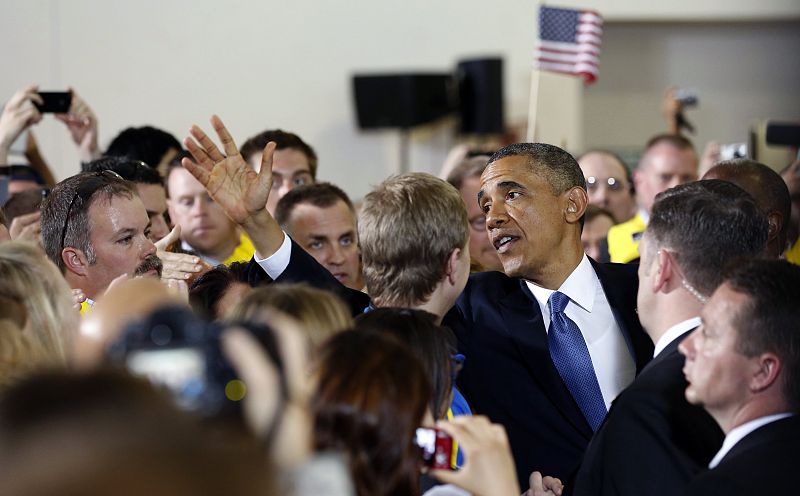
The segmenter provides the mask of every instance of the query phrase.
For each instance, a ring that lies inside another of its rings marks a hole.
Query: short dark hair
[[[111,142],[104,154],[108,156],[121,156],[142,161],[152,168],[156,168],[166,153],[172,148],[179,152],[182,148],[181,143],[170,133],[151,126],[131,127],[122,130]]]
[[[455,338],[450,329],[436,324],[436,316],[426,311],[402,308],[394,308],[384,307],[370,310],[356,318],[356,328],[363,331],[371,331],[389,334],[406,344],[422,363],[432,387],[432,394],[430,405],[432,415],[437,419],[446,419],[453,382],[453,364],[450,359],[456,352]]]
[[[84,170],[90,172],[95,172],[105,170],[111,170],[117,173],[125,180],[141,184],[154,184],[163,185],[162,179],[157,170],[152,168],[142,161],[126,157],[110,156],[106,156],[90,162],[84,166]]]
[[[452,185],[460,191],[464,181],[468,178],[475,177],[479,178],[487,166],[490,158],[488,155],[477,155],[465,159],[458,163],[448,175],[446,181]]]
[[[219,265],[209,270],[197,278],[191,285],[189,289],[189,302],[196,315],[205,320],[212,321],[220,318],[222,309],[218,308],[219,301],[231,286],[236,283],[249,284],[247,268],[248,264],[243,262],[235,262],[228,265]]]
[[[298,135],[278,129],[274,129],[264,131],[246,140],[242,145],[240,149],[241,154],[246,161],[254,154],[261,153],[266,146],[271,141],[277,144],[276,150],[291,149],[296,149],[305,155],[308,161],[311,176],[316,180],[316,175],[318,163],[318,159],[316,154],[312,147],[302,140]]]
[[[751,260],[731,268],[725,277],[725,281],[735,292],[747,295],[748,303],[739,309],[735,325],[738,333],[736,349],[745,356],[753,356],[766,352],[774,353],[780,358],[782,367],[782,388],[785,400],[793,411],[800,411],[800,303],[800,267],[783,260]]]
[[[787,236],[790,224],[791,208],[791,200],[788,188],[780,174],[764,164],[747,158],[739,158],[716,163],[709,172],[716,169],[724,171],[724,179],[741,187],[751,194],[757,203],[767,215],[776,212],[781,214],[783,218],[783,223],[778,235],[778,239],[781,245],[781,249],[785,248]]]
[[[61,254],[64,247],[68,246],[83,250],[90,264],[95,263],[95,256],[91,242],[88,211],[97,198],[104,198],[109,201],[114,197],[121,196],[127,198],[138,196],[132,183],[116,177],[109,173],[105,174],[98,172],[83,172],[65,179],[56,185],[41,205],[41,231],[42,243],[47,255],[57,266],[63,274],[66,269]]]
[[[278,202],[275,211],[275,220],[285,229],[291,217],[292,212],[297,205],[304,204],[309,204],[321,208],[328,208],[334,205],[339,201],[344,202],[351,211],[355,212],[351,201],[345,192],[338,187],[330,183],[315,183],[300,186],[291,190],[282,197]]]
[[[19,216],[28,214],[39,211],[40,207],[45,195],[49,193],[49,189],[45,188],[33,188],[20,191],[11,195],[6,202],[4,206],[0,209],[5,215],[5,220],[3,223],[10,227],[14,219]]]
[[[547,181],[553,193],[558,195],[574,187],[579,187],[586,190],[585,179],[579,165],[573,156],[564,150],[556,146],[543,143],[516,143],[503,148],[491,156],[488,163],[491,164],[501,159],[511,156],[522,156],[528,158],[528,164],[532,172],[542,175]]]
[[[657,246],[674,250],[676,258],[688,283],[705,296],[709,296],[721,282],[724,267],[734,260],[758,256],[763,253],[767,242],[768,224],[766,216],[748,193],[730,182],[719,180],[703,180],[679,185],[656,195],[646,233],[649,239],[654,239]]]

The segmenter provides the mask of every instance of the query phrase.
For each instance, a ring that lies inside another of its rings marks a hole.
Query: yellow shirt
[[[254,246],[249,238],[246,234],[240,234],[240,243],[234,250],[231,255],[222,262],[226,266],[236,262],[248,262],[253,256],[255,252]]]
[[[796,265],[800,265],[800,239],[798,239],[790,249],[785,252],[785,259],[790,262]]]
[[[618,263],[626,263],[639,258],[638,245],[646,226],[644,221],[640,214],[629,220],[611,227],[607,234],[608,249],[611,262]]]

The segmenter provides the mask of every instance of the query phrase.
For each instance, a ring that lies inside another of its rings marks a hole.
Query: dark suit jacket
[[[536,470],[564,479],[575,471],[592,434],[592,430],[559,375],[550,357],[546,331],[538,304],[522,279],[510,278],[499,272],[472,274],[464,291],[451,311],[445,316],[444,323],[453,330],[459,341],[459,350],[466,358],[457,385],[475,411],[506,427],[521,487],[528,487],[529,472]],[[619,264],[593,264],[611,307],[631,349],[639,372],[652,356],[653,344],[640,326],[635,310],[638,282],[635,266]],[[344,298],[356,316],[370,303],[366,295],[343,286],[300,247],[293,243],[290,265],[276,281],[303,281],[332,290]],[[253,261],[251,283],[266,275]]]
[[[727,496],[750,495],[797,495],[800,491],[798,480],[798,468],[800,468],[800,416],[795,416],[773,422],[757,429],[740,440],[722,460],[718,466],[696,477],[688,486],[687,495],[694,496],[723,495]]]
[[[514,457],[521,487],[527,487],[530,471],[537,470],[563,480],[576,470],[593,433],[552,362],[540,307],[523,280],[506,276],[498,272],[472,274],[464,291],[444,321],[458,336],[460,351],[467,357],[458,380],[459,388],[476,412],[485,415],[506,428]],[[652,356],[653,344],[642,329],[635,313],[637,285],[636,267],[622,264],[593,264],[612,310],[634,356],[638,373]]]
[[[715,421],[699,406],[690,405],[684,395],[687,384],[682,371],[685,359],[677,350],[679,343],[688,335],[689,331],[670,343],[615,400],[605,421],[590,443],[574,482],[565,486],[573,495],[627,495],[670,496],[682,494],[693,477],[707,468],[708,464],[721,446],[724,435]]]

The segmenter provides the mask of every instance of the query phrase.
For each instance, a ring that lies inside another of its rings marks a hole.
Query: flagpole
[[[526,139],[527,142],[535,142],[537,134],[536,130],[540,80],[540,71],[536,69],[532,69],[531,76],[531,82],[529,102],[529,106],[528,123]]]
[[[540,79],[540,71],[534,67],[534,63],[531,63],[531,80],[529,100],[528,124],[526,138],[526,142],[535,142],[536,140],[537,112],[538,106]],[[537,8],[537,20],[536,24],[537,33],[536,35],[538,39],[540,33],[537,32],[540,28],[538,20],[541,7],[545,2],[539,2],[539,6]]]

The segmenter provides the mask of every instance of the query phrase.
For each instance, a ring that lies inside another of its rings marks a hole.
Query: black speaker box
[[[464,60],[458,63],[457,72],[461,120],[461,132],[467,134],[500,134],[504,132],[503,89],[502,64],[502,58],[486,58],[482,59]]]
[[[455,111],[456,107],[453,88],[453,78],[451,74],[388,74],[384,75],[355,75],[352,80],[359,128],[364,129],[389,128],[409,128],[433,121]]]

